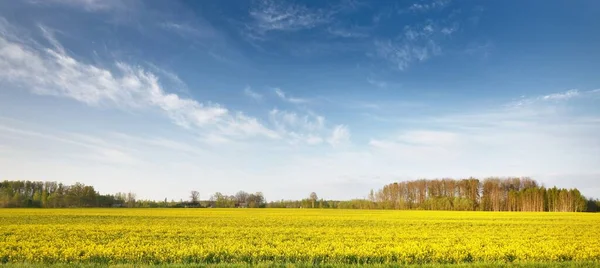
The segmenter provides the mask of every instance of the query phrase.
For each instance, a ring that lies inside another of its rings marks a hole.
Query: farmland
[[[482,263],[547,263],[570,262],[600,263],[600,214],[566,213],[409,211],[296,209],[2,209],[0,213],[0,262],[11,264],[217,264],[243,263],[248,264],[274,263],[283,264],[439,264]]]

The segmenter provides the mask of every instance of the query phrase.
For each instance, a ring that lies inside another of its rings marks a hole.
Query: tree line
[[[487,178],[482,181],[474,178],[456,180],[454,179],[419,180],[387,184],[377,192],[371,191],[369,199],[374,207],[385,209],[406,209],[439,210],[482,211],[527,211],[540,212],[544,211],[557,212],[579,212],[591,210],[596,211],[599,204],[598,200],[588,200],[577,189],[551,188],[546,188],[530,178]]]
[[[16,207],[59,208],[84,207],[118,207],[141,208],[157,208],[202,207],[206,208],[213,207],[230,208],[237,207],[260,208],[266,207],[266,201],[264,196],[261,192],[251,193],[240,191],[234,195],[228,195],[218,192],[214,194],[207,200],[200,200],[199,192],[195,191],[191,191],[190,200],[181,200],[177,201],[164,199],[164,201],[148,200],[140,200],[136,198],[136,194],[131,192],[126,193],[106,194],[101,194],[91,186],[78,183],[71,185],[55,182],[27,181],[5,181],[0,182],[0,206],[5,208]]]
[[[267,202],[262,192],[250,193],[241,190],[232,196],[219,192],[215,193],[205,200],[201,200],[199,192],[194,190],[190,192],[189,200],[138,200],[135,193],[100,194],[93,187],[78,183],[70,185],[54,182],[26,181],[0,181],[0,207],[28,207],[51,208],[86,207],[175,208],[187,207],[202,208],[317,208],[340,209],[449,210],[468,211],[538,211],[565,212],[600,211],[600,200],[587,199],[576,189],[546,188],[530,178],[488,178],[483,180],[469,178],[465,179],[451,179],[417,180],[391,183],[376,191],[371,190],[366,198],[349,200],[331,200],[319,199],[315,192],[310,193],[307,198],[299,200],[281,200]]]
[[[0,207],[33,207],[54,208],[77,207],[110,207],[115,206],[136,207],[136,195],[133,193],[117,193],[113,195],[101,195],[95,190],[93,186],[87,186],[81,183],[76,183],[72,185],[67,185],[56,182],[26,181],[2,181],[0,184]]]

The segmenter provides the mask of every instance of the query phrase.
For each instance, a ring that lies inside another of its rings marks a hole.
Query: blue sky
[[[304,198],[312,191],[327,199],[365,198],[369,190],[394,181],[420,178],[510,176],[530,176],[548,186],[577,187],[587,196],[600,197],[600,52],[600,2],[596,1],[385,1],[168,1],[33,0],[0,2],[0,179],[56,180],[68,183],[81,182],[95,186],[101,192],[135,191],[141,199],[186,199],[190,190],[198,190],[204,199],[214,192],[263,191],[268,200]]]

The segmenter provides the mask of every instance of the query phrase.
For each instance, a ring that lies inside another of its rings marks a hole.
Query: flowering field
[[[413,211],[257,209],[0,209],[0,262],[12,264],[20,263],[37,264],[61,263],[112,264],[266,263],[343,264],[419,264],[558,262],[600,262],[600,214],[570,213],[513,213]]]

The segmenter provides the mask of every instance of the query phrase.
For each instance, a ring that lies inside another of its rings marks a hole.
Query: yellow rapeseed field
[[[502,262],[548,262],[571,261],[600,262],[600,214],[570,213],[515,213],[412,211],[259,209],[2,209],[0,213],[0,262],[41,264],[58,263],[142,264],[191,263],[270,263],[391,264]]]

